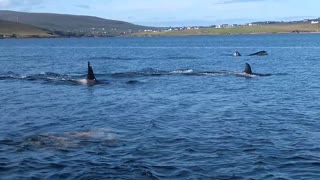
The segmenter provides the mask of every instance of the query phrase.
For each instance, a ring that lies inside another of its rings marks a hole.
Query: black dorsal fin
[[[90,80],[96,80],[94,73],[89,61],[88,62],[88,70],[87,79]]]
[[[250,66],[247,62],[245,65],[245,68],[243,72],[247,73],[248,74],[252,74],[252,71]]]

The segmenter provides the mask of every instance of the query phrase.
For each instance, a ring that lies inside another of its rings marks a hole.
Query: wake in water
[[[133,78],[141,77],[156,76],[161,76],[192,75],[212,75],[223,74],[228,73],[223,71],[219,72],[198,72],[191,69],[182,70],[168,71],[163,71],[157,70],[151,68],[145,69],[140,71],[132,72],[127,72],[108,74],[96,74],[99,79],[96,84],[109,84],[109,81],[106,79],[115,78],[115,79],[122,78],[128,78],[127,84],[134,84],[139,82]],[[38,74],[23,75],[11,72],[0,74],[0,80],[15,80],[34,81],[36,82],[47,83],[77,85],[81,85],[81,79],[85,79],[85,75],[71,75],[61,74],[50,72],[46,72]]]
[[[142,69],[141,71],[133,72],[116,73],[112,74],[112,77],[117,78],[129,78],[145,76],[175,76],[179,75],[190,76],[209,76],[228,75],[232,75],[244,77],[248,77],[267,76],[271,76],[271,74],[253,73],[249,64],[247,63],[246,63],[244,71],[240,72],[234,71],[220,70],[222,71],[199,71],[191,69],[183,69],[171,71],[165,71],[157,70],[152,68]]]
[[[125,78],[130,79],[125,83],[130,84],[136,84],[140,82],[136,80],[131,78],[143,77],[154,76],[176,76],[180,75],[189,76],[206,76],[229,75],[233,75],[242,77],[251,78],[259,76],[272,76],[269,74],[253,73],[250,66],[247,62],[245,68],[243,72],[229,71],[224,70],[220,71],[199,71],[191,69],[185,69],[170,71],[166,71],[158,70],[151,68],[146,68],[139,71],[131,72],[127,72],[108,74],[99,74],[98,76],[102,78],[104,77],[111,78]],[[37,81],[45,83],[65,84],[74,85],[94,85],[90,84],[83,83],[83,81],[94,81],[94,84],[109,84],[109,80],[102,79],[96,80],[92,70],[88,72],[87,78],[83,78],[83,75],[79,76],[63,75],[51,72],[29,75],[23,75],[17,74],[13,72],[8,72],[0,75],[0,80],[20,80]],[[91,67],[88,63],[89,71]],[[91,71],[91,77],[89,75]]]
[[[115,78],[126,78],[150,76],[171,76],[184,75],[199,76],[216,75],[231,74],[231,72],[225,71],[199,71],[191,69],[181,69],[170,71],[166,71],[158,70],[151,68],[147,68],[139,71],[134,72],[130,72],[116,73],[112,74],[111,76]]]
[[[73,132],[57,133],[53,133],[39,134],[33,135],[19,139],[8,139],[0,141],[2,144],[20,147],[22,149],[20,150],[37,149],[48,148],[53,149],[76,148],[93,143],[96,144],[109,146],[113,146],[117,143],[117,139],[116,135],[113,131],[106,129],[96,129],[98,130],[77,131]]]
[[[18,74],[11,72],[7,72],[9,73],[0,74],[0,80],[16,80],[35,81],[45,83],[65,84],[77,84],[75,81],[74,77],[67,75],[63,75],[55,73],[50,72],[46,72],[38,74],[24,75]]]

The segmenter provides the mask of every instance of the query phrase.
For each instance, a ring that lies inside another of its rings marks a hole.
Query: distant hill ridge
[[[0,20],[0,38],[17,38],[36,37],[57,37],[51,32],[46,30],[30,25],[23,24],[9,21]]]
[[[0,10],[0,19],[8,21],[16,22],[35,26],[52,31],[56,33],[69,33],[85,35],[110,36],[116,36],[121,34],[125,34],[133,32],[143,31],[145,29],[152,29],[152,27],[141,26],[126,22],[122,21],[112,20],[95,17],[91,16],[73,15],[64,14],[42,13],[32,13],[12,11],[4,10]]]

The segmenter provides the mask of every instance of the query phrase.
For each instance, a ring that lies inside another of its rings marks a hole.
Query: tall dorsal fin
[[[248,74],[252,74],[252,71],[250,66],[247,62],[245,65],[245,68],[243,72],[247,73]]]
[[[96,80],[94,73],[89,61],[88,62],[88,68],[87,79],[90,80]]]

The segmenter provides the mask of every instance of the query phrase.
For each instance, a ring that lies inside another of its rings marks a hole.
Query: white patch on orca
[[[251,78],[258,76],[257,75],[245,73],[246,72],[242,72],[240,73],[235,73],[235,75],[244,77]]]
[[[78,82],[78,83],[82,85],[92,85],[96,84],[96,81],[94,80],[85,79],[81,79],[76,81]]]

